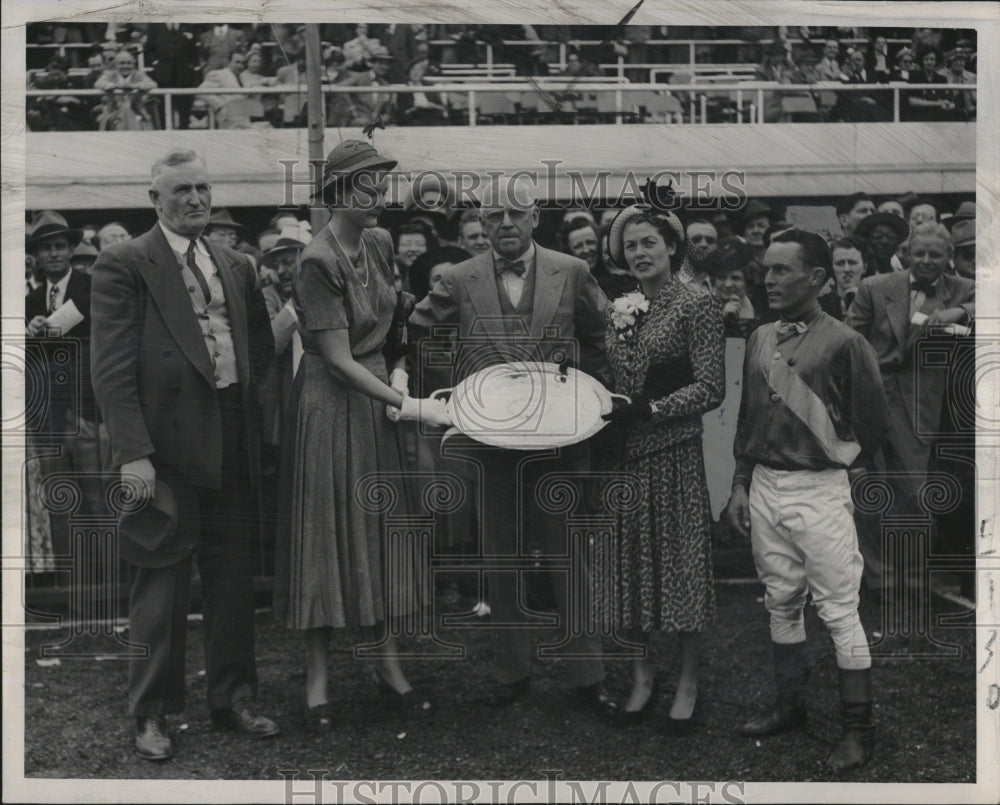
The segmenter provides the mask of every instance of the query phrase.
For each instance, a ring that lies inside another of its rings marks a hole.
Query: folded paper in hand
[[[62,335],[66,335],[77,325],[84,320],[84,316],[81,314],[73,300],[68,300],[46,318],[46,327],[51,330],[58,329]]]

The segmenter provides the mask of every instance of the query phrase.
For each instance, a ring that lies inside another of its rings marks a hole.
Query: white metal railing
[[[913,84],[894,82],[887,84],[843,84],[836,82],[818,82],[811,84],[784,84],[761,81],[738,81],[708,85],[695,83],[672,85],[556,80],[550,79],[514,82],[434,84],[434,92],[464,96],[467,102],[458,109],[468,115],[468,125],[476,127],[478,119],[477,100],[480,93],[531,93],[541,89],[540,99],[552,111],[605,114],[614,116],[615,123],[622,124],[625,117],[634,115],[636,109],[625,97],[648,93],[664,96],[689,94],[689,121],[706,123],[709,97],[729,94],[735,103],[736,123],[764,123],[764,94],[778,93],[783,96],[808,95],[818,92],[853,93],[892,93],[893,101],[892,120],[900,122],[901,94],[930,90],[941,92],[976,92],[976,84]],[[164,120],[166,130],[172,128],[172,97],[205,95],[268,96],[306,95],[306,88],[300,84],[267,87],[213,88],[158,88],[138,93],[165,99]],[[427,92],[428,86],[395,85],[375,86],[351,86],[323,84],[323,96],[345,94],[362,95],[375,93],[386,95]],[[52,89],[26,91],[27,98],[62,97],[102,97],[107,94],[136,94],[117,90]],[[581,93],[596,95],[614,92],[614,109],[580,105],[571,95]],[[513,107],[510,112],[494,112],[495,115],[517,115]],[[749,114],[744,122],[744,100]]]
[[[684,67],[694,72],[700,48],[712,46],[765,46],[777,40],[769,38],[760,40],[718,39],[703,40],[691,39],[651,39],[642,44],[649,46],[667,46],[686,47],[688,51],[688,62],[672,65],[678,68]],[[559,60],[552,65],[564,70],[569,47],[593,47],[609,44],[603,40],[574,40],[570,42],[561,41],[557,42],[542,40],[503,40],[503,46],[558,48]],[[651,64],[627,64],[620,55],[616,62],[597,65],[604,70],[615,70],[622,76],[624,69],[634,70],[665,66],[661,63]],[[95,43],[47,43],[43,44],[27,44],[27,48],[63,51],[67,48],[80,49],[92,49]],[[481,65],[461,65],[465,67],[485,67],[488,76],[494,74],[494,44],[480,40],[474,40],[475,45],[485,47],[485,62]],[[459,44],[460,39],[439,39],[429,41],[429,45],[444,47],[453,47]],[[869,44],[869,40],[864,38],[846,38],[836,40],[843,46]],[[888,45],[911,44],[910,39],[887,39]],[[806,39],[789,38],[782,40],[792,45],[807,43]],[[260,42],[262,48],[274,49],[279,46],[277,42]],[[807,44],[820,47],[826,39],[810,39]],[[144,69],[143,54],[140,50],[138,67]],[[323,42],[324,47],[334,43]],[[458,65],[441,65],[453,67]]]

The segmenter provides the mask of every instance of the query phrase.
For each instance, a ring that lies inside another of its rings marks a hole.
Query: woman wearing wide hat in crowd
[[[608,236],[611,256],[617,265],[627,265],[641,289],[611,301],[608,316],[606,346],[615,392],[629,395],[633,401],[605,416],[618,436],[615,469],[639,477],[639,505],[616,516],[618,541],[613,596],[619,623],[637,641],[647,644],[653,631],[677,631],[680,645],[680,677],[667,724],[675,734],[687,734],[695,726],[699,696],[697,667],[700,636],[715,614],[710,539],[710,507],[702,454],[702,414],[718,405],[723,398],[724,370],[723,318],[717,298],[682,285],[672,270],[682,262],[686,233],[675,215],[638,205],[623,209],[612,225]],[[660,687],[648,658],[633,661],[633,690],[617,722],[625,727],[641,722],[653,711]]]
[[[292,628],[304,630],[307,644],[306,687],[307,722],[315,732],[332,730],[336,714],[328,699],[327,649],[332,628],[361,627],[385,628],[389,619],[413,612],[422,602],[410,600],[414,586],[401,579],[399,589],[388,591],[383,573],[385,561],[385,515],[362,505],[356,493],[365,476],[399,477],[403,454],[394,423],[386,417],[390,406],[400,420],[416,419],[444,427],[450,424],[442,403],[408,397],[403,355],[397,351],[388,362],[384,351],[396,318],[397,294],[393,286],[393,254],[390,233],[378,228],[378,216],[385,206],[386,174],[397,164],[363,141],[347,140],[331,151],[324,166],[322,202],[331,210],[331,220],[302,251],[300,269],[293,288],[304,352],[295,380],[292,427],[283,444],[291,459],[283,470],[284,514],[287,518],[287,545],[280,546],[275,599],[276,616]],[[381,692],[405,710],[429,711],[431,702],[413,690],[400,665],[394,638],[386,637],[378,665],[371,670]],[[395,491],[405,501],[404,488]]]

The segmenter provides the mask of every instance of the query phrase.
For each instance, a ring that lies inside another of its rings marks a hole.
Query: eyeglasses
[[[502,210],[492,210],[483,214],[483,219],[491,225],[499,225],[503,223],[505,215],[509,216],[511,222],[516,224],[525,220],[528,215],[530,210],[522,208],[509,208]]]
[[[693,245],[699,245],[703,244],[708,245],[715,245],[718,239],[712,236],[696,235],[689,237],[689,242]]]

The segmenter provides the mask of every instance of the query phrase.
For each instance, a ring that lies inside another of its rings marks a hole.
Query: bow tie
[[[915,278],[911,278],[911,290],[921,291],[929,298],[934,298],[936,295],[936,286],[922,279]]]
[[[512,261],[500,258],[496,262],[496,270],[497,274],[501,275],[506,272],[512,272],[522,277],[527,269],[523,260]]]
[[[809,329],[806,323],[802,321],[796,321],[792,322],[786,321],[779,321],[777,324],[777,330],[779,334],[785,334],[789,333],[793,330],[800,334],[804,333]]]

